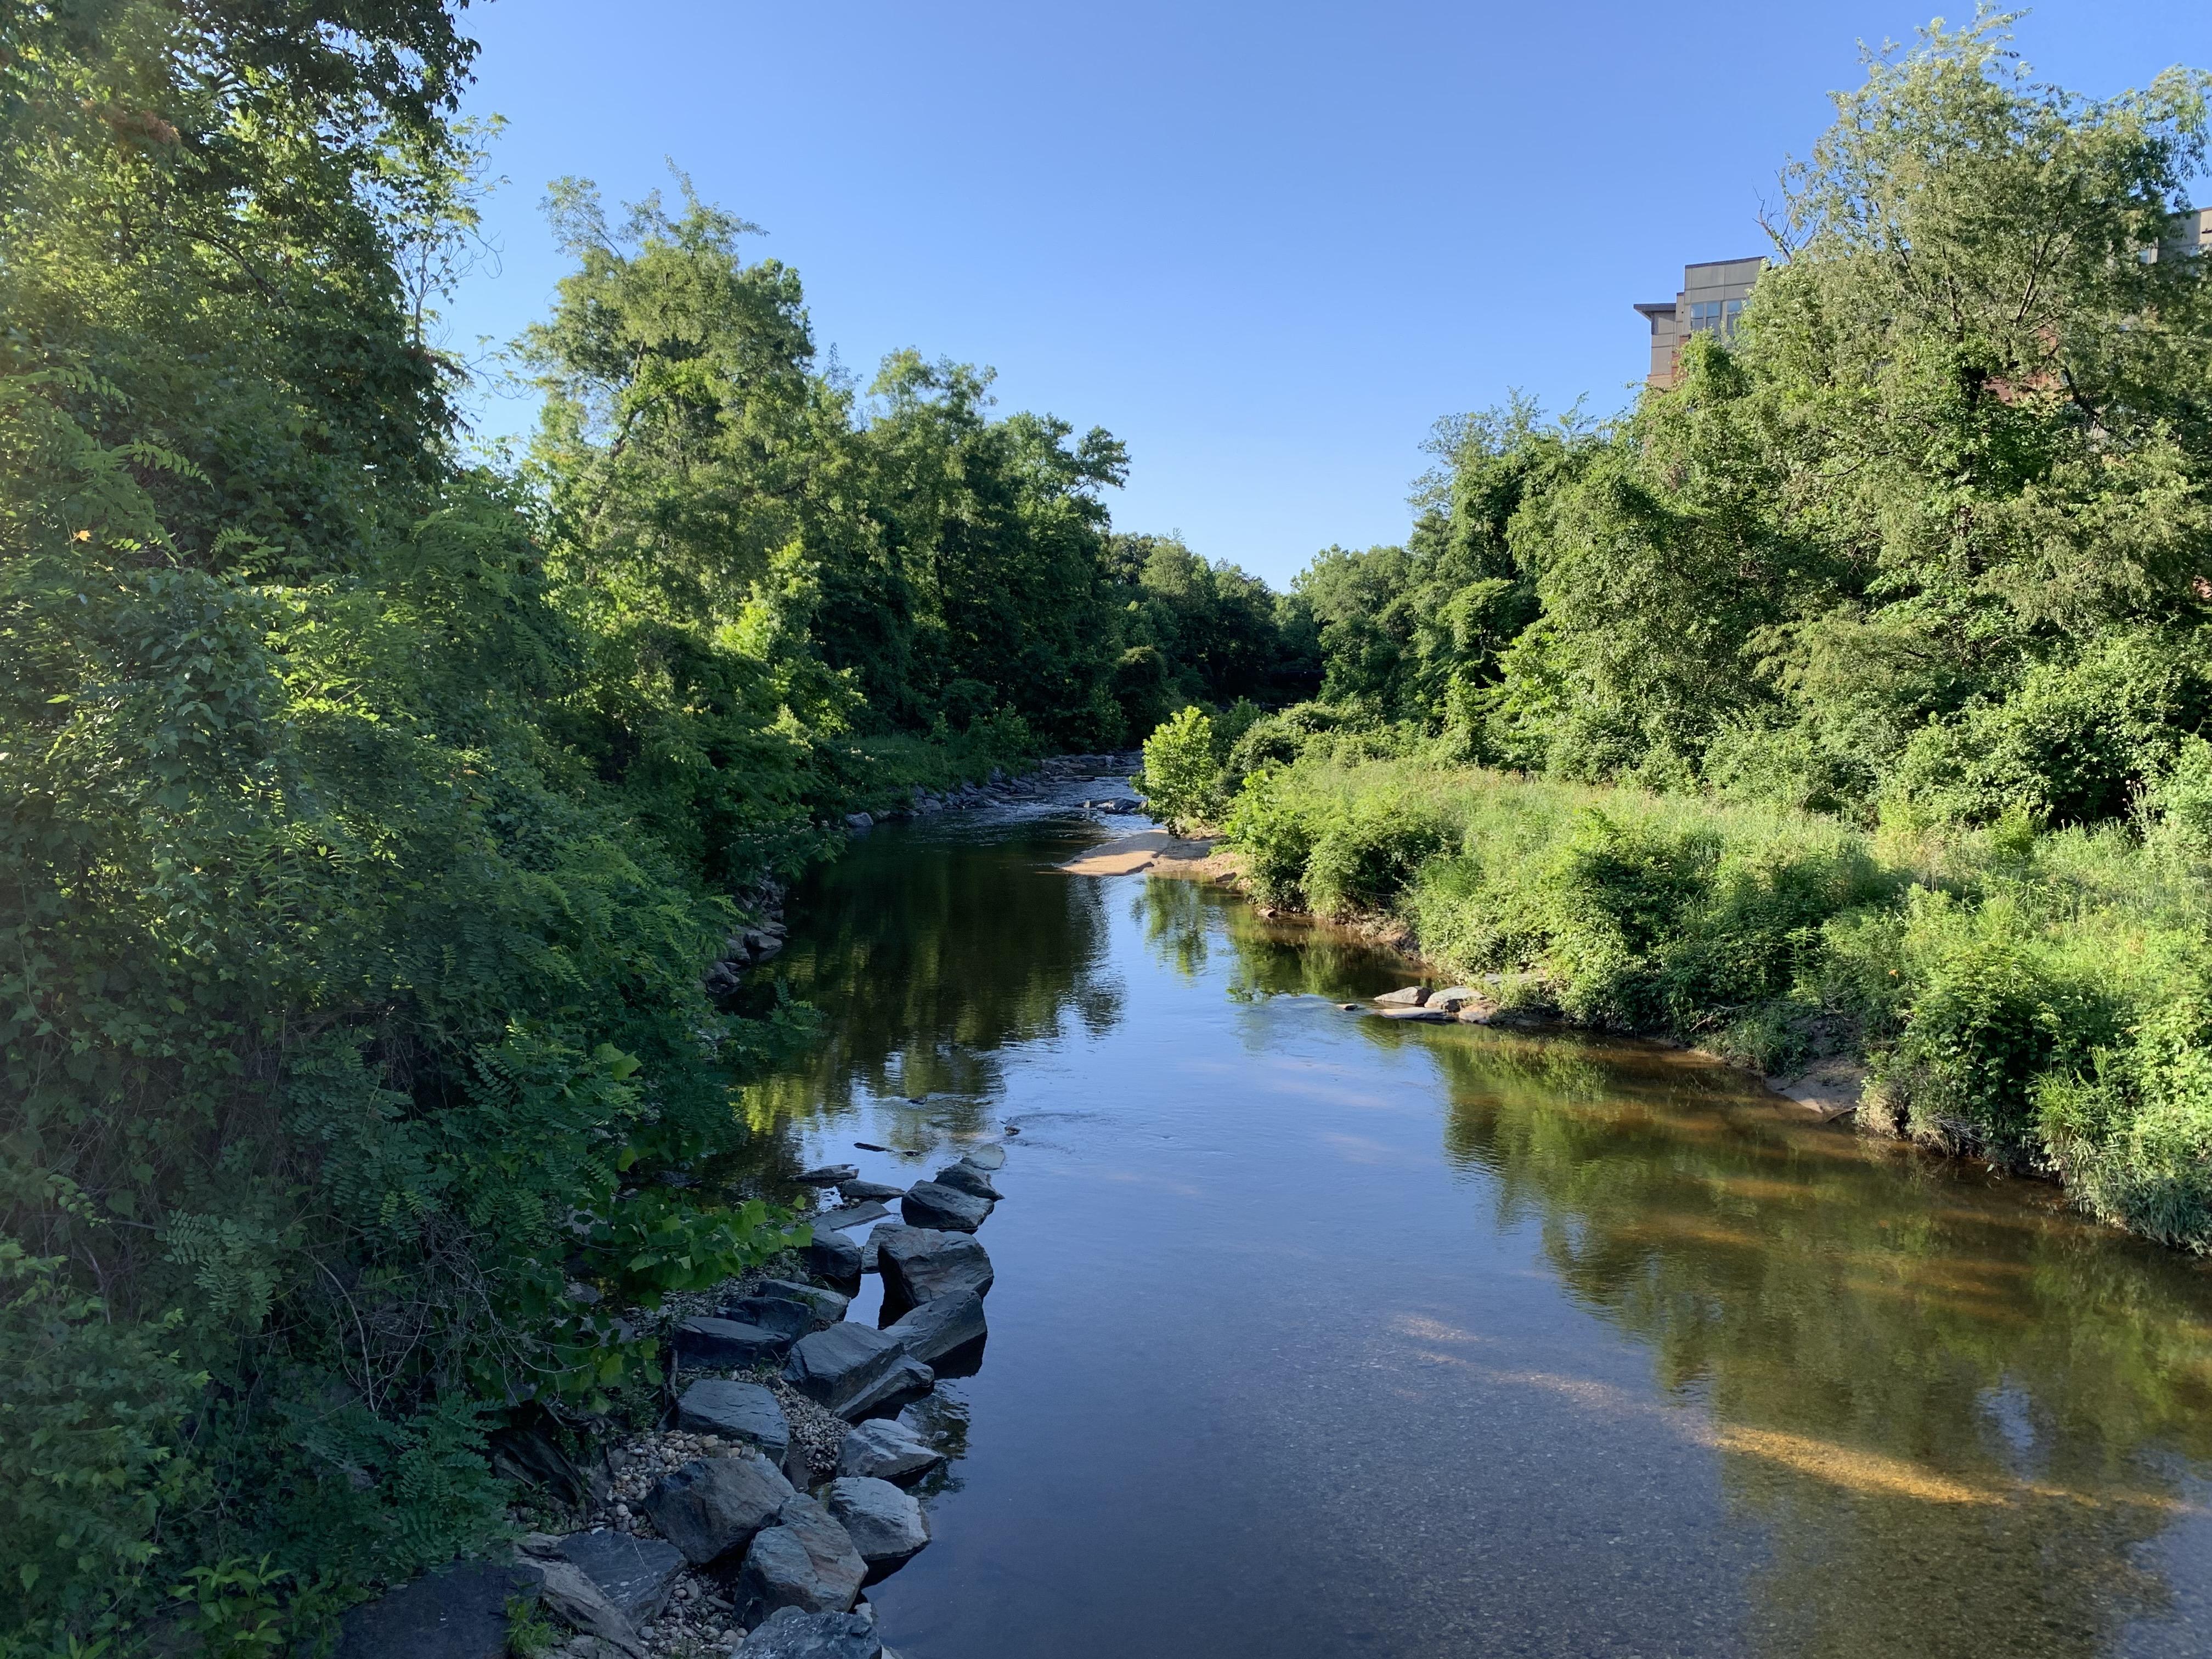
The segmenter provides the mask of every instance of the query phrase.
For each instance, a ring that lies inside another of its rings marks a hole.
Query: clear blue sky
[[[818,341],[866,380],[884,353],[904,346],[998,368],[1000,409],[1036,408],[1122,436],[1134,465],[1112,508],[1123,529],[1183,532],[1195,549],[1283,583],[1318,547],[1400,539],[1422,439],[1438,415],[1498,403],[1510,387],[1610,411],[1647,361],[1648,330],[1631,302],[1673,297],[1683,262],[1763,252],[1755,216],[1786,156],[1803,154],[1828,119],[1827,90],[1856,82],[1856,42],[1908,35],[1935,0],[1736,0],[1697,6],[1376,0],[1330,6],[1128,0],[1109,6],[858,0],[766,5],[747,0],[479,0],[464,16],[483,46],[470,107],[509,118],[495,165],[511,181],[488,205],[501,268],[474,276],[449,313],[453,342],[513,335],[544,309],[561,270],[538,209],[549,179],[578,173],[618,201],[666,183],[665,157],[690,171],[702,195],[769,232],[749,246],[801,271]],[[2212,6],[2201,0],[2046,0],[2020,26],[2020,49],[2043,76],[2100,95],[2140,84],[2174,62],[2212,67]],[[482,411],[488,434],[526,428],[526,406],[493,400]]]

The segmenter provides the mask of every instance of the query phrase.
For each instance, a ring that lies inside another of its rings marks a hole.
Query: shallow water
[[[1402,981],[1385,959],[1316,931],[1267,921],[1226,892],[1140,877],[1084,881],[1048,869],[1099,833],[1077,818],[969,815],[875,833],[797,897],[782,975],[828,1015],[820,1041],[744,1102],[790,1166],[841,1160],[903,1184],[1011,1123],[1000,1206],[981,1233],[997,1268],[981,1371],[939,1390],[962,1453],[928,1502],[935,1541],[870,1595],[903,1659],[1299,1659],[1303,1656],[2200,1656],[2212,1651],[2212,1268],[2082,1223],[2043,1188],[1813,1125],[1741,1075],[1656,1045],[1383,1022],[1334,1006]]]

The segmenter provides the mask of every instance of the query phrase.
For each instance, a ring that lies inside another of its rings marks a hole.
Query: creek
[[[2212,1651],[2212,1267],[2087,1223],[2046,1187],[1816,1124],[1745,1076],[1683,1051],[1613,1038],[1388,1022],[1337,1006],[1407,981],[1404,967],[1329,930],[1264,918],[1227,890],[1143,876],[1084,880],[1052,868],[1100,837],[1097,823],[1046,805],[881,827],[794,894],[781,975],[826,1016],[818,1042],[745,1093],[744,1105],[781,1172],[844,1161],[904,1186],[1008,1125],[1001,1202],[980,1234],[997,1268],[981,1370],[941,1384],[931,1409],[960,1455],[924,1489],[934,1541],[869,1595],[902,1659],[1321,1659],[1321,1656],[2201,1656]]]

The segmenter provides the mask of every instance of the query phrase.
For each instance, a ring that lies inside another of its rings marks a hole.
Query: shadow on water
[[[1174,1578],[1194,1544],[1164,1511],[1123,1528],[1113,1503],[1081,1517],[1085,1545],[1166,1566],[1060,1555],[1043,1522],[1012,1523],[960,1553],[983,1492],[1019,1510],[1036,1468],[961,1461],[998,1414],[1073,1465],[1066,1425],[1030,1396],[1067,1387],[1092,1326],[1127,1317],[1099,1352],[1132,1352],[1097,1399],[1147,1388],[1139,1314],[1020,1287],[1057,1273],[1073,1286],[1096,1264],[1050,1255],[1059,1236],[1036,1225],[993,1303],[993,1360],[969,1390],[1015,1364],[1022,1376],[995,1398],[948,1390],[932,1407],[957,1437],[956,1462],[932,1480],[939,1539],[884,1605],[915,1625],[912,1654],[1742,1653],[1780,1656],[2199,1655],[2212,1650],[2212,1271],[2085,1223],[2051,1190],[1794,1116],[1747,1078],[1656,1044],[1387,1023],[1312,1000],[1372,994],[1402,972],[1388,957],[1331,932],[1265,918],[1224,891],[1167,880],[1082,882],[1036,872],[1067,849],[1049,825],[984,843],[881,843],[828,872],[800,906],[786,974],[830,1014],[824,1042],[746,1100],[762,1126],[836,1123],[863,1111],[910,1152],[986,1129],[1007,1109],[1069,1105],[1061,1146],[1009,1171],[1013,1205],[1048,1176],[1076,1218],[1142,1203],[1144,1279],[1159,1239],[1216,1278],[1194,1289],[1219,1306],[1238,1415],[1293,1433],[1303,1399],[1324,1388],[1350,1396],[1330,1427],[1240,1513],[1251,1535],[1225,1549],[1212,1580]],[[1281,1224],[1284,1200],[1373,1164],[1318,1237],[1257,1264],[1251,1238]],[[1036,1054],[1075,1042],[1112,1056],[1147,1098],[1020,1073]],[[1278,1359],[1278,1398],[1243,1380],[1267,1321],[1316,1350],[1365,1321],[1334,1369]],[[1168,1401],[1146,1432],[1228,1437],[1199,1342],[1187,1360],[1196,1399]],[[1203,1132],[1243,1112],[1223,1173],[1183,1183],[1200,1167]],[[1395,1263],[1443,1258],[1379,1316],[1373,1286]],[[996,1596],[1003,1618],[962,1623],[948,1598]],[[1638,1516],[1611,1557],[1585,1552],[1590,1531]],[[1120,1027],[1138,989],[1160,1011],[1142,1033]],[[1377,1505],[1426,1509],[1399,1531],[1378,1530]],[[1545,1449],[1547,1474],[1530,1485],[1516,1438]],[[1288,1561],[1263,1595],[1249,1554]],[[1534,1542],[1558,1510],[1572,1549]],[[1395,1142],[1378,1113],[1426,1112]],[[1137,1160],[1148,1135],[1170,1149],[1156,1165]],[[1297,1295],[1254,1311],[1292,1273]],[[1113,1451],[1122,1465],[1146,1450],[1138,1437]]]

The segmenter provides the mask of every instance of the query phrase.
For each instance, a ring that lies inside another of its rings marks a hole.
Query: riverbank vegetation
[[[603,1413],[654,1408],[655,1347],[617,1316],[672,1290],[714,1282],[792,1237],[786,1215],[696,1175],[745,1134],[732,1093],[800,1019],[719,1011],[700,987],[746,895],[837,844],[843,815],[1061,747],[1112,745],[1171,700],[1255,695],[1302,672],[1263,589],[1170,543],[1115,537],[1103,499],[1127,465],[1117,441],[1039,414],[992,412],[987,373],[899,353],[865,392],[818,362],[797,272],[740,250],[749,228],[689,192],[612,211],[582,182],[556,184],[550,208],[572,270],[511,362],[545,398],[538,434],[520,457],[479,455],[457,414],[467,367],[440,345],[434,307],[471,256],[487,134],[453,114],[474,52],[440,0],[268,6],[94,0],[11,9],[0,40],[0,1654],[124,1654],[162,1629],[273,1651],[354,1597],[495,1538],[512,1492],[492,1468],[546,1466]]]
[[[1194,708],[1161,726],[1146,749],[1148,795],[1170,818],[1224,827],[1257,894],[1270,902],[1400,918],[1437,963],[1595,1024],[1700,1042],[1771,1071],[1842,1053],[1869,1062],[1863,1121],[2057,1176],[2094,1213],[2171,1243],[2212,1251],[2212,1020],[2206,975],[2212,869],[2212,276],[2187,205],[2205,159],[2205,76],[2173,70],[2143,92],[2095,101],[2033,82],[2006,52],[2002,19],[1990,15],[1877,59],[1789,187],[1778,251],[1732,334],[1701,331],[1684,347],[1678,380],[1613,423],[1546,418],[1527,401],[1443,426],[1406,545],[1322,555],[1300,579],[1325,664],[1319,699],[1227,723]]]

